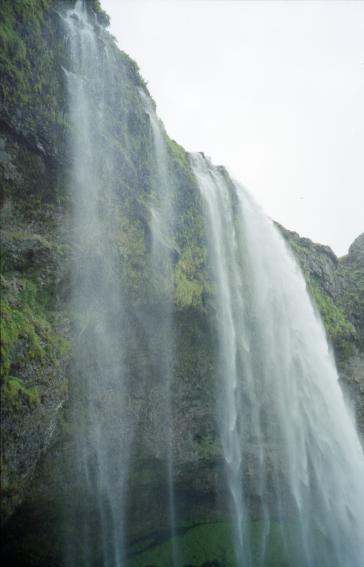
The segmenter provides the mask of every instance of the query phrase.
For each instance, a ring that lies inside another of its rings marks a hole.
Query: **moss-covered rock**
[[[64,46],[59,33],[60,23],[54,15],[57,2],[53,0],[3,0],[0,27],[0,72],[2,77],[0,93],[1,119],[5,127],[15,133],[24,144],[32,146],[36,152],[54,160],[64,149],[62,142],[64,138],[65,116],[65,95],[61,64],[64,59]]]
[[[49,447],[57,421],[57,411],[67,396],[67,384],[65,374],[65,361],[67,357],[68,342],[57,329],[60,320],[55,313],[48,311],[49,297],[44,290],[40,291],[34,280],[25,279],[14,274],[11,279],[1,276],[2,297],[1,306],[1,333],[0,337],[1,353],[1,383],[0,388],[2,419],[1,475],[2,503],[2,520],[6,519],[20,502],[29,481],[42,454]]]
[[[360,235],[350,247],[348,255],[338,259],[329,247],[314,243],[306,238],[302,238],[296,233],[289,231],[278,225],[280,230],[290,246],[300,265],[307,282],[308,291],[322,318],[326,330],[327,336],[333,347],[336,362],[343,385],[356,414],[357,422],[360,431],[364,436],[364,337],[363,333],[364,325],[364,234]]]
[[[338,270],[338,277],[340,284],[340,293],[338,299],[338,303],[341,309],[346,313],[356,330],[359,350],[364,353],[364,234],[361,234],[353,243],[350,247],[348,255],[339,259]]]
[[[1,131],[0,172],[0,181],[2,192],[0,277],[1,309],[1,362],[0,366],[1,384],[2,432],[1,463],[1,491],[2,521],[6,520],[22,501],[39,460],[54,438],[58,412],[67,397],[66,363],[68,358],[68,313],[61,300],[61,282],[66,276],[67,267],[65,246],[60,243],[59,203],[58,199],[61,176],[37,150],[33,150],[6,129]]]
[[[176,265],[175,272],[175,303],[178,308],[193,307],[203,309],[203,297],[207,290],[207,285],[203,278],[204,274],[203,267],[204,267],[206,251],[196,245],[191,244],[190,246],[185,248]]]
[[[288,242],[301,267],[307,282],[308,290],[322,317],[328,337],[334,347],[338,363],[347,360],[357,348],[362,348],[361,342],[363,318],[364,282],[362,262],[359,250],[343,258],[337,258],[329,247],[314,243],[306,238],[302,238],[296,233],[289,231],[278,225],[278,227]],[[354,250],[363,248],[362,237],[358,237]]]
[[[318,309],[323,321],[328,337],[332,342],[335,348],[335,352],[338,360],[347,360],[355,351],[355,345],[358,340],[357,331],[342,307],[336,305],[334,301],[330,295],[326,294],[324,290],[317,285],[309,282],[308,285],[308,290]]]

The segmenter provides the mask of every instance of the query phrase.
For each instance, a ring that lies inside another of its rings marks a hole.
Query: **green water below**
[[[177,550],[178,564],[182,567],[201,567],[237,567],[234,551],[231,526],[226,523],[219,522],[195,526],[174,538],[149,547],[146,541],[143,551],[136,552],[127,562],[127,567],[173,567],[173,549]],[[252,521],[249,526],[249,537],[252,562],[253,566],[276,567],[297,567],[298,563],[287,562],[285,549],[282,539],[279,523],[271,524],[269,534],[266,539],[264,557],[262,561],[262,543],[264,526],[262,522]]]

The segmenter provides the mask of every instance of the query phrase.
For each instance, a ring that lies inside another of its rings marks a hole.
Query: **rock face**
[[[342,382],[356,416],[358,426],[363,438],[364,432],[364,347],[363,335],[364,313],[364,234],[360,235],[350,247],[348,255],[338,259],[329,247],[314,243],[306,238],[301,238],[295,233],[278,226],[280,230],[292,249],[302,269],[307,281],[308,288],[324,322],[329,340],[332,344],[336,362]]]
[[[40,458],[49,445],[57,425],[57,414],[67,396],[66,366],[68,347],[68,320],[60,296],[60,283],[65,276],[66,266],[63,262],[65,253],[59,237],[59,209],[53,198],[47,202],[47,196],[54,187],[54,172],[45,162],[43,157],[25,147],[9,132],[4,131],[1,136],[2,151],[1,158],[2,187],[5,191],[1,214],[1,260],[2,264],[1,283],[2,300],[1,307],[1,353],[2,451],[2,521],[6,519],[21,501]],[[12,186],[12,194],[7,192]]]
[[[2,287],[4,295],[2,319],[2,407],[3,411],[2,476],[2,519],[8,520],[5,535],[7,564],[45,564],[61,562],[63,511],[81,499],[93,501],[78,482],[75,435],[68,418],[76,382],[71,380],[69,371],[70,287],[70,264],[76,254],[67,237],[71,204],[68,190],[71,164],[67,143],[71,125],[65,94],[65,79],[62,69],[68,65],[65,32],[60,14],[70,3],[49,1],[22,4],[9,1],[5,3],[0,39],[5,52],[0,62],[4,86],[1,91],[1,129],[0,152],[3,229]],[[151,234],[150,192],[157,174],[150,121],[141,101],[139,90],[147,91],[134,63],[116,48],[110,38],[109,45],[117,69],[114,76],[118,104],[110,108],[108,150],[117,156],[118,174],[114,178],[105,160],[105,182],[115,185],[121,201],[115,240],[121,266],[126,307],[128,364],[134,389],[129,410],[137,424],[136,439],[143,439],[143,447],[134,446],[130,511],[132,519],[129,537],[134,540],[150,532],[159,536],[168,525],[164,471],[166,446],[163,426],[165,401],[162,394],[156,363],[163,310],[158,294],[149,287]],[[169,159],[176,209],[176,231],[172,249],[175,272],[172,300],[178,350],[176,373],[180,379],[174,395],[176,430],[175,456],[178,490],[188,515],[206,518],[205,503],[215,479],[211,473],[210,489],[201,485],[201,471],[220,459],[216,446],[211,403],[206,402],[211,390],[213,340],[205,317],[208,293],[205,273],[199,197],[185,151],[163,133]],[[145,323],[155,330],[153,353],[143,340]],[[105,19],[96,2],[89,2],[99,21]],[[35,83],[32,68],[37,65],[40,81]],[[135,506],[136,500],[145,504]]]
[[[5,0],[0,31],[1,57],[0,123],[1,245],[2,329],[1,333],[2,459],[2,519],[8,520],[4,534],[7,542],[5,553],[9,565],[45,566],[61,564],[65,509],[86,495],[75,481],[75,440],[68,417],[72,400],[68,363],[70,356],[70,261],[75,251],[71,249],[66,234],[70,210],[69,190],[70,160],[66,143],[70,126],[62,67],[67,67],[67,50],[60,14],[70,3],[42,0],[24,3]],[[130,494],[130,542],[146,536],[157,541],[167,529],[165,479],[160,471],[165,454],[163,423],[163,399],[153,361],[158,352],[160,320],[164,313],[156,295],[144,293],[148,286],[148,256],[151,245],[151,220],[148,205],[151,184],[156,175],[149,118],[140,102],[139,88],[149,95],[134,63],[110,41],[118,69],[116,78],[121,102],[110,126],[111,145],[120,162],[119,178],[106,180],[117,185],[123,202],[116,242],[124,268],[123,284],[130,308],[129,364],[135,387],[131,407],[137,417],[138,427],[135,438],[143,440],[143,446],[136,446]],[[173,398],[176,437],[174,451],[177,499],[185,518],[192,523],[217,520],[223,512],[222,484],[222,463],[214,421],[213,385],[215,341],[209,322],[211,288],[205,266],[206,254],[198,193],[185,150],[164,134],[172,169],[177,213],[176,240],[172,245],[174,262],[173,314],[176,331],[176,387]],[[337,258],[331,250],[279,227],[302,267],[309,290],[323,318],[341,376],[364,436],[364,234],[356,239],[345,258]],[[139,321],[146,321],[156,330],[153,356],[143,342],[143,326]],[[95,0],[88,2],[102,25],[107,19]],[[37,79],[32,71],[36,64]]]

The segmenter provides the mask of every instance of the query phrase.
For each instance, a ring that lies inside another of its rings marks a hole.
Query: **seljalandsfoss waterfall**
[[[5,130],[8,141],[0,149],[0,159],[11,164],[6,180],[14,185],[14,204],[3,208],[16,227],[5,233],[5,268],[16,281],[5,285],[5,300],[17,313],[9,336],[15,341],[5,367],[4,422],[4,455],[9,522],[6,564],[12,567],[336,567],[364,566],[364,464],[361,405],[364,383],[355,369],[361,368],[360,285],[363,237],[356,239],[345,259],[337,259],[331,250],[288,232],[266,216],[249,193],[221,166],[216,166],[202,153],[189,153],[169,138],[136,64],[115,45],[98,2],[79,0],[75,2],[42,3],[28,34],[38,58],[47,53],[43,68],[46,101],[35,116],[41,123],[41,136],[32,155],[32,137],[11,138],[24,111],[29,130],[33,126],[25,108]],[[8,25],[22,26],[19,14]],[[24,178],[31,188],[24,200]],[[18,185],[23,207],[16,204]],[[32,210],[42,204],[42,213]]]
[[[216,402],[216,425],[221,445],[224,473],[221,481],[226,501],[226,520],[231,529],[231,562],[240,567],[269,564],[272,544],[280,547],[281,564],[308,566],[361,565],[364,557],[364,460],[360,444],[342,394],[322,325],[307,293],[302,275],[277,231],[244,190],[234,183],[223,169],[216,168],[201,154],[190,156],[192,171],[200,191],[204,225],[202,231],[207,247],[213,292],[211,324],[216,336],[216,373],[213,396]],[[117,177],[118,167],[105,141],[108,134],[108,105],[118,104],[113,91],[114,67],[101,33],[97,33],[81,1],[64,17],[71,55],[72,70],[66,71],[72,127],[70,150],[73,164],[71,179],[72,216],[70,233],[75,250],[72,270],[73,310],[75,317],[74,379],[80,491],[75,521],[80,525],[67,544],[67,565],[92,565],[97,554],[101,565],[118,567],[125,564],[124,549],[128,520],[127,503],[129,462],[138,429],[128,410],[132,389],[126,336],[132,323],[125,314],[122,280],[122,262],[117,257],[111,234],[117,230],[116,209],[124,207],[115,187],[103,178],[103,168],[108,167]],[[174,464],[173,390],[176,382],[174,320],[172,307],[174,232],[174,186],[165,139],[150,98],[141,89],[139,93],[149,124],[155,170],[150,189],[150,285],[163,311],[156,326],[146,318],[142,323],[145,341],[155,361],[163,399],[163,452],[161,476],[165,476],[166,535],[170,538],[170,565],[183,565],[178,548],[178,529],[184,520],[178,513],[178,485]],[[92,530],[97,527],[99,551]],[[160,344],[154,345],[155,335],[160,334]]]

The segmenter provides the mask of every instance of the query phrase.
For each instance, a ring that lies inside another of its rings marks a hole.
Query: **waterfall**
[[[175,354],[173,313],[174,287],[173,277],[174,225],[174,182],[170,167],[166,136],[150,98],[140,89],[137,95],[146,120],[151,152],[148,183],[151,245],[146,270],[150,276],[145,292],[152,307],[146,311],[142,307],[126,305],[122,283],[128,281],[123,260],[118,254],[114,236],[120,233],[120,223],[125,207],[120,182],[119,155],[112,146],[117,146],[119,129],[113,130],[119,91],[114,86],[119,71],[114,62],[106,33],[93,19],[84,2],[80,0],[62,18],[70,53],[70,69],[64,69],[67,82],[71,124],[69,144],[72,167],[70,183],[72,214],[69,229],[69,242],[73,251],[72,274],[72,314],[74,321],[74,341],[72,371],[72,410],[75,445],[74,460],[77,464],[79,492],[66,518],[67,529],[65,546],[67,567],[98,564],[104,567],[120,567],[126,564],[125,549],[130,514],[141,505],[141,497],[133,493],[134,502],[130,502],[130,470],[145,458],[142,437],[133,442],[135,430],[140,432],[142,414],[151,413],[150,400],[141,397],[140,393],[152,373],[159,387],[161,422],[151,426],[163,431],[165,453],[160,456],[166,471],[158,470],[167,494],[161,494],[163,518],[167,518],[171,548],[171,561],[177,567],[176,526],[176,510],[174,490],[173,427],[173,383]],[[139,339],[149,355],[148,363],[134,361]]]
[[[124,369],[123,336],[123,307],[120,270],[112,240],[116,225],[117,198],[110,183],[104,183],[103,169],[107,163],[116,171],[116,166],[108,154],[105,144],[106,103],[112,95],[112,67],[101,35],[97,35],[94,22],[90,22],[84,3],[79,0],[63,19],[71,56],[71,69],[65,70],[67,81],[71,123],[70,144],[72,166],[70,184],[72,215],[69,231],[70,243],[73,251],[72,270],[72,312],[74,323],[74,341],[72,371],[73,426],[76,443],[75,454],[79,487],[67,519],[66,566],[92,565],[98,557],[104,567],[120,567],[123,561],[121,551],[123,543],[124,523],[123,512],[127,469],[130,426],[125,408],[127,395]],[[95,525],[100,532],[95,538]]]
[[[163,319],[161,323],[161,347],[159,355],[158,373],[162,378],[165,402],[165,416],[167,477],[171,543],[173,566],[178,567],[178,553],[176,545],[176,510],[174,488],[173,429],[173,417],[172,398],[175,354],[175,347],[173,317],[173,273],[174,269],[172,253],[174,246],[174,219],[175,215],[173,202],[174,190],[174,180],[170,170],[169,157],[166,144],[167,136],[157,116],[151,100],[141,89],[139,93],[146,112],[149,117],[151,127],[153,143],[153,160],[156,165],[156,173],[152,190],[153,205],[150,207],[151,217],[152,247],[151,253],[153,284],[155,292],[159,298],[160,304],[159,308],[163,313]],[[149,335],[153,336],[152,328]]]
[[[205,206],[205,221],[212,273],[216,290],[214,304],[219,345],[218,349],[217,416],[225,465],[231,520],[234,529],[236,564],[242,567],[267,565],[266,550],[274,534],[278,532],[283,556],[288,565],[307,567],[358,567],[364,564],[364,457],[352,418],[345,404],[334,363],[320,318],[310,300],[302,274],[279,233],[246,192],[229,178],[224,169],[215,167],[201,154],[191,155],[191,163]],[[258,518],[261,526],[258,543],[252,529],[251,517]]]
[[[345,402],[322,323],[308,295],[302,274],[282,237],[241,186],[200,154],[189,156],[192,173],[184,153],[177,172],[173,170],[172,148],[151,100],[138,83],[120,90],[120,76],[107,33],[95,23],[81,0],[62,17],[70,55],[69,68],[65,69],[71,125],[69,137],[70,163],[70,221],[67,227],[71,252],[71,303],[74,339],[71,372],[71,408],[73,441],[71,474],[77,475],[77,493],[71,496],[66,519],[65,567],[138,565],[138,554],[169,539],[168,566],[181,567],[184,549],[176,544],[188,530],[209,521],[205,509],[213,508],[214,522],[224,521],[226,509],[233,536],[235,561],[237,567],[260,567],[279,564],[297,567],[361,567],[364,563],[364,458],[354,424]],[[184,242],[185,223],[199,223],[196,232],[200,247],[207,243],[206,293],[200,313],[213,344],[216,336],[217,352],[210,355],[203,376],[216,376],[208,452],[204,454],[193,435],[184,443],[183,434],[194,430],[187,421],[179,432],[176,400],[188,401],[189,372],[178,367],[178,317],[174,303],[176,266],[191,242]],[[183,467],[202,477],[195,486],[203,486],[207,467],[214,468],[206,491],[193,514],[175,502],[189,491],[182,473]],[[197,181],[196,218],[192,214],[191,195],[177,193],[188,186],[178,178],[187,176],[192,192]],[[125,287],[140,274],[143,287],[134,303]],[[142,252],[137,261],[124,242],[140,237]],[[120,92],[128,93],[128,102],[119,114]],[[142,530],[128,530],[131,522],[142,521]],[[223,487],[220,491],[220,457],[224,462]],[[218,448],[215,443],[214,417],[219,434]],[[121,238],[124,252],[118,250],[116,234]],[[276,564],[270,551],[276,546]],[[160,493],[149,495],[156,486]],[[128,77],[127,65],[121,77]],[[138,106],[135,116],[129,109]],[[220,494],[225,500],[220,509]]]

